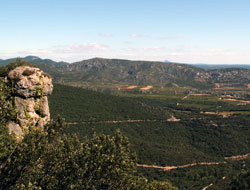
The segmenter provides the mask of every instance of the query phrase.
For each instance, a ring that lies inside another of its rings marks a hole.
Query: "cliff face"
[[[9,72],[7,79],[11,85],[12,89],[12,94],[14,103],[17,110],[17,117],[16,122],[11,122],[7,124],[10,133],[13,133],[19,138],[27,131],[29,127],[35,127],[42,128],[50,119],[50,115],[47,96],[51,95],[53,88],[52,81],[51,77],[39,69],[37,68],[25,66],[20,66]]]

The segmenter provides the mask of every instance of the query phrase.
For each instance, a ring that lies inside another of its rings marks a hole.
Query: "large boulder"
[[[15,134],[19,139],[25,132],[30,127],[35,127],[42,128],[46,124],[47,124],[50,119],[50,115],[48,103],[48,98],[47,96],[51,94],[53,90],[53,86],[51,77],[38,68],[26,66],[20,66],[9,72],[7,79],[11,86],[12,90],[13,101],[17,110],[17,118],[16,123],[11,122],[6,126],[9,128],[9,132]]]
[[[51,94],[53,89],[52,80],[50,76],[39,69],[34,67],[24,66],[20,66],[9,72],[8,77],[9,80],[13,83],[12,86],[16,96],[19,96],[25,98],[36,97],[47,96]]]

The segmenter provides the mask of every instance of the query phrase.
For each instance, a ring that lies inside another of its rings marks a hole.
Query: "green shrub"
[[[17,58],[15,62],[11,62],[11,63],[5,66],[1,67],[0,68],[0,77],[6,77],[10,71],[16,68],[16,67],[23,66],[27,66],[34,67],[34,65],[19,58]]]
[[[70,136],[63,133],[63,120],[59,119],[55,122],[52,122],[41,131],[39,130],[30,129],[29,133],[24,136],[23,140],[16,145],[8,159],[1,165],[0,174],[0,189],[52,189],[77,189],[92,190],[96,189],[109,190],[136,190],[141,189],[146,190],[156,186],[156,184],[149,184],[145,178],[136,176],[136,157],[129,149],[128,140],[118,130],[114,136],[95,135],[91,138],[85,138],[81,143],[76,136]],[[163,186],[159,184],[164,190],[173,189],[171,185],[165,185]]]

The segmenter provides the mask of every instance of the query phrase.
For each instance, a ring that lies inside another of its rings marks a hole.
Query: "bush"
[[[106,190],[149,189],[156,184],[148,184],[145,178],[136,176],[135,170],[136,164],[136,158],[134,154],[130,152],[127,138],[122,135],[118,130],[114,137],[102,135],[95,135],[89,139],[85,138],[81,143],[76,136],[71,136],[64,134],[62,129],[63,125],[63,120],[59,119],[55,122],[52,122],[45,127],[43,131],[31,129],[27,135],[25,135],[22,141],[16,144],[7,160],[1,165],[0,176],[0,185],[1,189],[64,189],[79,189],[90,190],[99,189]],[[159,185],[164,189],[171,189],[169,185]]]
[[[16,67],[23,66],[28,66],[33,67],[35,66],[31,63],[25,61],[19,58],[17,58],[16,61],[12,62],[9,64],[5,66],[1,67],[0,68],[0,77],[6,77],[10,71],[16,68]]]
[[[0,78],[0,140],[0,162],[2,162],[10,153],[11,147],[13,146],[14,138],[8,134],[8,130],[7,130],[6,126],[8,122],[15,119],[16,117],[16,112],[12,103],[11,97],[10,94],[10,90],[3,79]]]
[[[243,172],[234,179],[231,184],[233,190],[237,190],[250,189],[250,171],[246,172]]]

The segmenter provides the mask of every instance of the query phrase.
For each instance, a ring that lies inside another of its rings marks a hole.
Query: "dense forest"
[[[55,83],[53,93],[49,100],[51,116],[53,120],[41,131],[33,130],[30,126],[30,131],[21,142],[16,142],[13,136],[9,135],[5,127],[7,122],[15,119],[16,113],[12,103],[10,87],[1,79],[1,145],[1,168],[0,179],[2,189],[118,189],[175,189],[173,185],[181,189],[201,189],[212,183],[211,189],[249,189],[249,174],[250,164],[249,159],[236,160],[224,158],[239,155],[243,155],[249,153],[250,136],[249,129],[250,104],[244,103],[250,100],[248,94],[241,91],[227,91],[214,90],[198,91],[192,89],[172,87],[155,89],[145,92],[126,90],[112,95],[84,89],[67,86]],[[162,167],[169,166],[181,166],[193,163],[205,163],[219,162],[219,165],[198,165],[166,171],[161,169],[138,167],[137,164]],[[2,78],[14,67],[28,63],[20,60],[0,69]],[[235,101],[229,101],[225,100],[227,94],[236,95]],[[190,95],[189,92],[203,94],[203,96]],[[240,105],[237,101],[243,101]]]
[[[137,153],[138,157],[138,163],[143,164],[166,166],[172,166],[203,162],[224,162],[226,157],[249,153],[249,111],[249,106],[238,106],[229,102],[218,102],[218,100],[209,96],[204,98],[196,97],[191,97],[180,101],[185,94],[181,96],[175,96],[176,100],[169,94],[164,98],[156,98],[150,94],[117,96],[100,93],[87,90],[55,84],[55,89],[53,94],[50,98],[50,105],[52,116],[53,117],[60,113],[69,121],[65,131],[71,134],[76,134],[81,139],[94,134],[101,134],[114,135],[116,130],[119,129],[126,135],[131,143],[131,149]],[[136,168],[140,173],[152,180],[169,180],[181,189],[199,189],[209,184],[214,183],[213,189],[228,189],[233,187],[233,181],[238,175],[242,177],[241,171],[249,171],[250,165],[249,161],[241,160],[243,161],[226,161],[226,163],[218,166],[196,166],[192,168],[179,169],[167,172],[156,169],[140,168]],[[219,115],[205,115],[201,113],[213,110],[217,107],[217,111],[229,111],[237,113],[226,119]],[[178,118],[182,119],[178,122],[168,122],[167,118],[174,114]],[[108,121],[127,121],[128,119],[136,122],[105,122]],[[139,113],[135,114],[133,107],[135,104]],[[182,102],[182,106],[176,106],[176,102]],[[69,105],[74,105],[70,110],[65,108]],[[71,115],[75,115],[73,120]],[[221,179],[226,176],[225,180]]]

